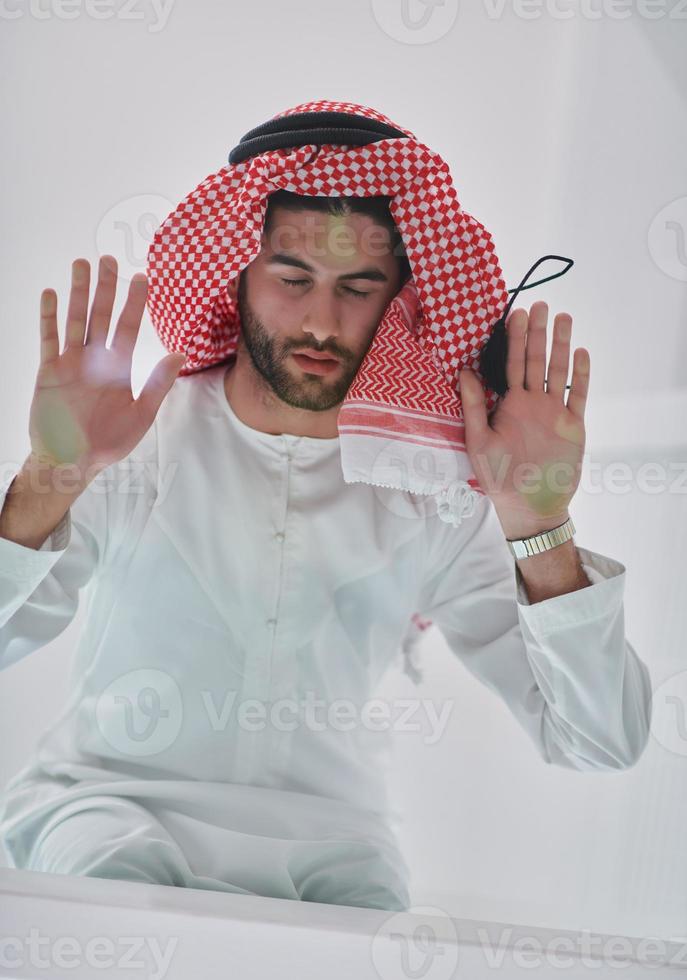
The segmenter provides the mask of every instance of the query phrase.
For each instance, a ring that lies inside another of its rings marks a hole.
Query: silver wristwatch
[[[524,558],[544,552],[557,546],[572,538],[576,532],[571,517],[566,522],[548,531],[523,539],[506,539],[512,555],[516,558]]]

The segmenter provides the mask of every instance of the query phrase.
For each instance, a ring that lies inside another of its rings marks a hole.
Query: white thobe
[[[577,546],[590,586],[531,605],[491,502],[485,496],[458,528],[442,522],[428,497],[360,483],[343,482],[338,440],[262,433],[241,422],[227,401],[223,384],[227,363],[176,380],[147,435],[130,455],[98,475],[39,550],[0,538],[0,666],[7,667],[57,637],[73,619],[80,599],[88,605],[73,663],[68,700],[59,718],[42,735],[34,755],[6,788],[2,800],[0,834],[13,866],[54,872],[140,879],[186,886],[391,909],[409,907],[409,879],[385,785],[393,725],[371,706],[386,669],[402,663],[401,646],[415,611],[434,622],[461,663],[505,702],[544,762],[581,770],[618,769],[634,765],[648,741],[651,691],[650,673],[624,635],[624,567],[619,561]],[[16,470],[4,476],[1,502]]]

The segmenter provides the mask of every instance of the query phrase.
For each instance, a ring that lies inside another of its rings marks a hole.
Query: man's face
[[[262,238],[262,251],[240,275],[237,297],[242,327],[242,340],[258,373],[264,378],[279,399],[291,406],[313,411],[325,411],[342,402],[370,346],[385,309],[401,285],[398,258],[392,254],[389,232],[367,215],[334,216],[310,210],[292,211],[276,206],[269,233]],[[337,360],[307,361],[300,352],[308,349],[326,354]]]

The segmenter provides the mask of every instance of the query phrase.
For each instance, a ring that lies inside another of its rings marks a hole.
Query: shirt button
[[[282,541],[286,538],[284,532],[276,532],[275,537],[278,541]]]
[[[266,620],[266,624],[271,628],[275,626],[277,622],[278,621],[274,618],[270,618]]]

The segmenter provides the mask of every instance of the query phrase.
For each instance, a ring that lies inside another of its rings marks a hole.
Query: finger
[[[185,354],[175,353],[163,358],[154,368],[134,403],[138,409],[144,431],[148,429],[153,422],[163,400],[171,388],[185,360]]]
[[[576,417],[583,420],[589,387],[590,369],[590,354],[585,348],[578,348],[574,350],[573,361],[573,370],[571,386],[567,402],[567,406]]]
[[[90,279],[90,263],[84,259],[77,259],[72,264],[72,273],[70,297],[68,308],[65,336],[65,349],[69,347],[79,347],[83,345],[88,307]]]
[[[116,290],[117,274],[117,263],[116,258],[110,255],[103,255],[100,259],[99,266],[98,281],[88,323],[85,344],[105,346],[110,325]]]
[[[40,306],[40,366],[45,365],[59,356],[59,340],[57,322],[57,295],[54,289],[46,289],[41,293]]]
[[[558,313],[554,320],[554,324],[552,348],[546,381],[546,393],[562,402],[568,375],[570,351],[570,340],[572,328],[572,317],[566,313]]]
[[[117,327],[110,347],[130,359],[131,358],[138,334],[142,315],[145,308],[147,293],[147,280],[145,274],[139,272],[133,276],[130,284],[126,302],[117,322]]]
[[[518,308],[512,312],[506,323],[508,351],[506,370],[508,388],[523,388],[525,380],[525,369],[526,335],[528,318],[526,309]]]
[[[533,304],[530,309],[526,340],[525,389],[531,391],[543,391],[546,365],[546,329],[548,313],[548,307],[545,302],[540,301]]]

